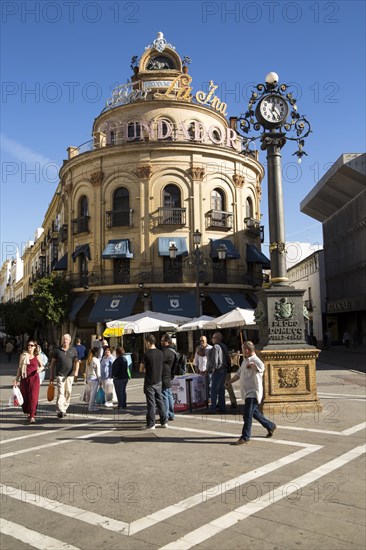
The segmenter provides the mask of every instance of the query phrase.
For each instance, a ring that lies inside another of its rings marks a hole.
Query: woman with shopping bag
[[[17,387],[18,382],[20,382],[20,390],[24,400],[22,407],[24,413],[27,414],[27,420],[30,424],[35,422],[36,411],[38,403],[40,384],[40,380],[39,373],[43,371],[44,367],[40,358],[37,348],[37,342],[31,339],[27,344],[26,350],[20,356],[19,364],[17,374],[13,386]]]

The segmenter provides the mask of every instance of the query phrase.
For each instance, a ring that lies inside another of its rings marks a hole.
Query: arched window
[[[113,227],[130,226],[132,222],[131,218],[132,212],[130,209],[129,190],[123,187],[118,187],[114,192],[112,202],[112,211],[107,212],[107,227]]]
[[[220,190],[216,188],[212,191],[211,196],[211,209],[213,210],[224,211],[225,209],[224,193]]]
[[[174,121],[167,118],[159,118],[161,119],[156,119],[155,123],[155,127],[156,135],[158,140],[171,141],[175,138],[175,125]]]
[[[163,197],[164,207],[176,208],[180,208],[181,206],[181,196],[179,188],[175,185],[173,184],[169,184],[164,188],[164,192]]]
[[[81,197],[79,201],[79,217],[84,217],[88,216],[88,200],[86,196],[85,195]]]
[[[253,218],[253,203],[251,198],[247,197],[246,202],[246,215],[245,217],[249,218]]]
[[[181,194],[180,190],[176,185],[172,184],[168,184],[163,191],[163,207],[159,208],[159,223],[165,224],[180,225],[185,225],[185,208],[181,208]]]
[[[140,122],[129,122],[127,125],[127,141],[141,140],[141,126]]]
[[[119,211],[128,210],[129,208],[129,190],[123,187],[118,187],[115,191],[113,195],[113,210],[115,211]]]
[[[88,198],[84,195],[78,200],[78,209],[77,207],[78,217],[72,221],[72,234],[76,234],[89,231],[89,226],[88,203]]]

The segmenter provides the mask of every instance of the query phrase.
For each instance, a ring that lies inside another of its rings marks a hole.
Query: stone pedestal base
[[[293,350],[295,349],[272,350],[267,348],[257,352],[258,355],[265,364],[263,405],[263,414],[268,415],[271,413],[295,413],[315,411],[322,411],[322,406],[317,397],[316,384],[316,359],[321,351],[313,348]]]

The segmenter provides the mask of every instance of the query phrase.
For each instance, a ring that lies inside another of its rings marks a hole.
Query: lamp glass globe
[[[278,74],[274,72],[271,72],[266,75],[266,83],[269,84],[273,84],[278,83],[279,79],[279,78]]]

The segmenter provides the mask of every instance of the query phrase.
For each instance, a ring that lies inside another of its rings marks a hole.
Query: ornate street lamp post
[[[200,290],[201,274],[207,272],[208,269],[212,268],[212,261],[210,258],[206,258],[200,248],[202,236],[202,233],[197,229],[193,234],[193,243],[195,247],[194,251],[183,261],[183,266],[187,268],[190,271],[194,270],[195,276],[196,317],[200,317],[202,313]],[[220,244],[217,249],[218,257],[221,262],[225,261],[227,248],[224,244]],[[177,251],[178,249],[173,242],[169,248],[169,256],[172,261],[176,260]]]
[[[242,133],[244,154],[250,154],[250,144],[255,140],[260,139],[261,149],[267,151],[268,203],[271,267],[271,288],[263,289],[258,293],[259,302],[255,311],[255,317],[259,330],[261,355],[267,366],[267,374],[268,380],[265,386],[264,407],[273,412],[291,408],[304,411],[321,409],[316,393],[315,364],[319,351],[306,343],[303,298],[304,290],[296,289],[289,284],[286,267],[286,252],[282,182],[281,149],[289,140],[297,143],[296,155],[299,162],[305,153],[303,149],[306,137],[310,134],[311,130],[308,120],[298,113],[296,101],[288,85],[278,83],[279,78],[276,73],[272,72],[267,75],[265,84],[258,84],[250,99],[247,112],[236,119],[239,123],[238,130]]]
[[[278,84],[279,77],[276,73],[272,72],[267,75],[265,84],[258,84],[250,99],[247,112],[239,117],[240,129],[243,133],[244,152],[248,152],[253,141],[257,139],[261,140],[261,149],[267,151],[269,223],[271,266],[271,277],[273,285],[287,285],[286,255],[284,217],[282,185],[281,150],[288,140],[297,142],[298,148],[295,154],[300,162],[305,152],[303,148],[305,139],[311,131],[309,122],[305,117],[300,115],[297,110],[296,100],[286,84]],[[259,134],[250,136],[248,135],[253,130],[262,132]]]

